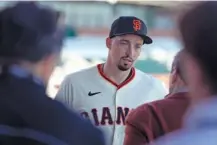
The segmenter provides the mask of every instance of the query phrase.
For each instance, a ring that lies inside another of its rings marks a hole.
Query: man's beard
[[[127,65],[127,64],[123,66],[124,65],[118,64],[117,66],[119,70],[124,71],[126,71],[130,69],[132,65],[128,66]]]
[[[127,56],[123,57],[120,59],[118,66],[117,64],[118,69],[122,71],[126,71],[130,69],[131,68],[133,64],[133,60]],[[131,59],[132,63],[130,65],[125,63],[122,63],[122,60],[126,58]]]

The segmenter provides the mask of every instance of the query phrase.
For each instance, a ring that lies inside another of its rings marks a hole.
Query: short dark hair
[[[206,2],[201,2],[199,3],[184,14],[180,22],[180,30],[182,39],[184,43],[184,47],[186,52],[189,54],[196,60],[200,67],[203,72],[204,81],[210,88],[212,92],[213,93],[217,93],[217,64],[216,66],[217,58],[217,15],[216,17],[217,11],[217,2],[215,1],[208,1]]]
[[[183,52],[183,49],[178,52],[177,53],[174,58],[172,65],[171,74],[173,71],[177,71],[176,72],[183,81],[185,82],[183,71],[181,67],[181,56]]]

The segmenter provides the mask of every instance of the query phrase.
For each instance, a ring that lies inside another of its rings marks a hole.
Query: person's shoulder
[[[176,92],[178,93],[168,94],[167,97],[166,95],[164,99],[153,102],[153,103],[156,107],[163,108],[167,108],[169,110],[171,108],[188,108],[188,105],[189,107],[191,101],[191,97],[190,97],[188,92]]]
[[[190,97],[188,97],[188,93],[186,92],[179,92],[181,93],[168,94],[162,98],[158,100],[157,100],[144,104],[144,106],[148,106],[148,105],[153,107],[156,108],[162,108],[163,106],[168,107],[168,106],[176,104],[175,102],[180,102],[181,99],[181,101],[185,100],[183,101],[188,100],[190,100]]]
[[[153,108],[157,109],[162,108],[164,108],[165,105],[168,109],[168,106],[166,105],[171,104],[170,102],[171,102],[169,98],[166,97],[165,99],[165,96],[163,96],[163,98],[156,100],[153,101],[143,105],[145,106],[149,106],[150,109],[150,106]],[[173,104],[174,101],[172,101]]]
[[[90,120],[85,120],[77,119],[77,123],[75,128],[76,132],[76,134],[80,136],[79,142],[83,142],[82,143],[83,144],[98,145],[103,145],[104,139],[103,132],[98,129],[92,125],[89,121]],[[78,143],[80,144],[82,144],[80,143]]]
[[[148,121],[146,120],[150,117],[147,116],[151,116],[151,112],[152,113],[150,109],[150,105],[151,106],[155,108],[159,108],[159,106],[163,106],[169,102],[169,99],[168,98],[165,98],[157,100],[151,102],[145,103],[139,106],[135,109],[132,110],[127,117],[127,121],[135,121],[136,118],[136,121],[141,122],[141,121],[143,122]]]
[[[71,73],[66,76],[67,79],[73,79],[73,80],[77,79],[81,80],[82,79],[88,79],[86,78],[90,79],[91,77],[89,76],[94,76],[92,75],[96,74],[97,70],[97,66],[92,66],[78,71],[76,72]]]
[[[145,78],[151,78],[149,77],[151,76],[146,73],[136,68],[134,68],[135,70],[136,76],[142,77]]]
[[[152,75],[146,73],[141,71],[142,70],[135,69],[136,73],[136,77],[140,79],[147,84],[147,83],[151,85],[149,86],[154,86],[158,88],[164,88],[166,91],[166,86],[163,82]]]
[[[137,77],[139,77],[144,80],[152,82],[155,81],[160,81],[151,75],[141,71],[141,70],[135,68],[136,76]]]
[[[141,125],[146,123],[143,122],[146,122],[150,113],[150,111],[148,107],[148,104],[146,103],[144,104],[143,104],[132,110],[130,112],[127,117],[126,123],[127,122],[131,123],[135,123],[139,125],[139,124]]]
[[[84,143],[85,141],[85,144],[94,145],[104,145],[104,141],[105,139],[103,135],[103,132],[92,125],[91,123],[87,122],[83,122],[83,124],[82,128],[84,129],[83,132],[82,132],[79,134],[83,136],[80,138],[82,142],[82,139]],[[79,130],[80,130],[80,128],[76,129]]]
[[[89,120],[87,120],[83,119],[80,115],[75,112],[68,109],[61,103],[55,100],[50,100],[52,99],[49,100],[50,104],[50,111],[52,108],[53,112],[53,113],[48,114],[53,117],[53,124],[57,123],[58,121],[58,125],[57,130],[61,130],[61,131],[63,135],[58,136],[60,137],[64,140],[66,140],[70,142],[74,142],[76,144],[82,144],[99,145],[103,144],[104,140],[102,132],[98,129],[93,126]],[[56,122],[55,120],[54,117],[59,118]]]

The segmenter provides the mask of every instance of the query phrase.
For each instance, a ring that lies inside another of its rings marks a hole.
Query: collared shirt
[[[30,72],[24,68],[21,67],[17,65],[13,65],[9,67],[9,73],[10,73],[15,76],[21,78],[30,78],[36,83],[44,86],[44,83],[43,82],[39,77],[35,76]]]
[[[171,96],[171,94],[181,93],[188,92],[188,88],[187,87],[184,87],[177,89],[175,92],[167,94],[165,97],[166,98]]]
[[[217,96],[213,97],[211,97],[198,104],[193,106],[189,111],[186,116],[186,119],[184,123],[184,128],[178,131],[168,135],[160,139],[153,143],[153,145],[217,145]]]
[[[175,93],[188,92],[188,89],[185,87],[181,87],[183,88],[179,88]]]

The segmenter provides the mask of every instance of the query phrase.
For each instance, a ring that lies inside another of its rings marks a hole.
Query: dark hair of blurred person
[[[185,76],[188,81],[187,82],[190,86],[192,96],[195,96],[195,98],[202,98],[206,96],[211,96],[217,94],[217,69],[216,65],[217,59],[217,19],[215,14],[217,13],[217,2],[203,2],[205,3],[200,3],[194,8],[187,12],[181,20],[180,25],[181,36],[183,40],[185,49],[184,48],[185,53],[185,57],[183,62],[186,70],[185,72]]]
[[[182,50],[178,52],[176,56],[175,56],[173,61],[171,70],[169,80],[169,93],[173,93],[178,91],[181,88],[179,87],[184,87],[186,88],[185,78],[183,77],[183,73],[181,67],[181,58],[180,58],[183,52],[183,50]]]
[[[62,38],[58,33],[57,29],[56,16],[54,11],[50,9],[38,6],[37,3],[27,2],[18,2],[15,6],[6,8],[0,12],[0,64],[1,68],[0,75],[0,145],[17,145],[15,144],[30,145],[40,145],[44,144],[55,145],[103,145],[103,138],[101,132],[93,127],[90,123],[83,120],[75,113],[69,110],[60,103],[50,98],[46,95],[46,86],[61,51],[62,45]]]

